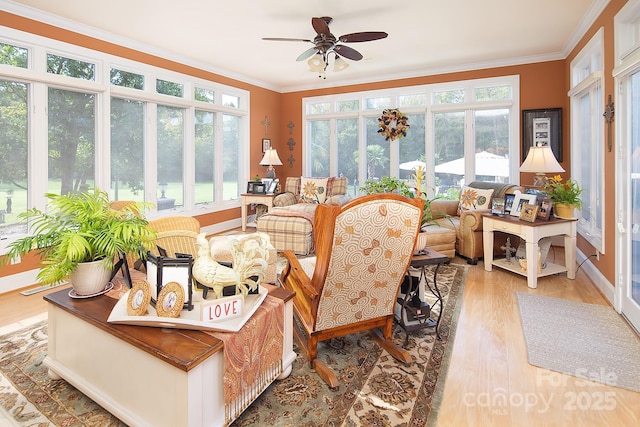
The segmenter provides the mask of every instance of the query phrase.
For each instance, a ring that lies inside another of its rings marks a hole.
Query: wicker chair
[[[410,263],[420,225],[422,210],[422,200],[408,198],[394,194],[377,194],[358,198],[343,206],[318,205],[314,219],[314,229],[316,233],[316,256],[299,260],[291,250],[282,252],[288,263],[281,277],[282,286],[295,292],[294,311],[301,327],[293,329],[296,337],[311,366],[330,387],[337,387],[339,383],[336,376],[325,363],[318,359],[318,342],[362,331],[370,331],[379,344],[395,358],[405,363],[412,362],[409,353],[396,345],[391,340],[396,301],[400,287]]]
[[[187,216],[169,216],[150,221],[148,226],[157,232],[156,245],[166,250],[167,256],[174,257],[176,253],[192,254],[196,258],[197,252],[196,239],[200,231],[200,223],[195,218]],[[157,248],[151,252],[159,256]]]

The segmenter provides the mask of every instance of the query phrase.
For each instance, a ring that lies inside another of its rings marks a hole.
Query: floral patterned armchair
[[[318,356],[317,342],[362,331],[371,331],[375,339],[395,358],[405,363],[412,361],[410,355],[391,341],[395,305],[401,283],[409,266],[420,225],[422,210],[422,200],[408,198],[394,194],[377,194],[358,198],[343,206],[319,205],[314,218],[314,228],[316,232],[316,257],[297,259],[292,251],[282,252],[288,263],[281,277],[282,287],[295,291],[294,312],[299,321],[301,332],[295,335],[311,366],[330,387],[338,387],[337,377]]]

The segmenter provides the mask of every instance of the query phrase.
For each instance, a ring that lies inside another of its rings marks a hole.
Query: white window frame
[[[520,176],[519,172],[520,144],[520,111],[519,94],[520,80],[518,75],[498,77],[405,87],[304,98],[302,102],[303,120],[302,128],[303,142],[303,175],[312,174],[312,167],[311,151],[305,146],[310,139],[311,128],[308,123],[314,120],[330,120],[330,169],[331,176],[336,176],[338,162],[336,156],[337,137],[335,133],[335,123],[337,119],[352,118],[359,118],[359,147],[361,159],[366,152],[365,139],[365,118],[380,117],[382,109],[366,109],[366,99],[390,97],[391,103],[387,108],[400,108],[403,114],[425,114],[425,152],[427,160],[426,175],[431,177],[435,176],[433,129],[433,116],[434,112],[459,111],[465,112],[465,152],[474,152],[475,140],[473,125],[473,112],[478,110],[497,109],[510,109],[509,182],[519,184]],[[474,101],[475,89],[491,86],[509,86],[512,91],[511,99],[495,101]],[[465,99],[462,103],[446,104],[436,104],[433,100],[433,93],[449,90],[465,90]],[[398,99],[402,96],[423,94],[427,95],[426,106],[397,107]],[[397,177],[399,169],[399,152],[398,145],[402,139],[390,142],[390,175]],[[338,102],[359,99],[359,110],[341,112],[336,109]],[[313,114],[309,112],[311,104],[327,103],[330,107],[328,112]],[[475,158],[468,159],[465,178],[467,182],[473,180],[473,163]],[[366,178],[366,163],[360,162],[358,180],[361,184]]]
[[[184,207],[150,212],[148,218],[179,214],[186,215],[200,215],[204,213],[224,210],[240,206],[240,197],[223,201],[221,183],[217,181],[216,200],[212,203],[194,205],[193,193],[195,184],[194,109],[216,112],[217,137],[221,136],[223,114],[241,117],[239,157],[238,193],[242,193],[242,186],[248,179],[250,167],[249,157],[250,147],[250,95],[249,91],[115,56],[6,27],[1,27],[0,42],[28,49],[28,68],[20,68],[0,64],[0,78],[29,84],[29,170],[28,183],[29,187],[28,206],[45,210],[47,201],[44,195],[47,191],[46,174],[48,160],[46,150],[36,149],[36,141],[47,141],[47,87],[53,87],[88,92],[96,95],[95,184],[98,188],[106,189],[110,188],[110,97],[126,98],[145,102],[147,107],[145,125],[145,145],[147,164],[145,168],[145,201],[157,204],[158,192],[156,177],[150,173],[155,169],[155,146],[155,141],[147,140],[155,134],[155,107],[161,104],[185,109],[185,162],[183,174],[184,196]],[[54,54],[95,64],[95,80],[85,80],[53,74],[46,72],[46,53]],[[145,83],[143,90],[111,85],[110,80],[111,67],[144,75]],[[181,98],[158,94],[156,90],[156,78],[183,84],[185,95]],[[212,104],[196,101],[193,94],[195,86],[214,91],[215,100]],[[239,98],[239,107],[233,108],[222,105],[222,95],[228,95]],[[216,160],[216,171],[223,171],[223,161],[221,151]],[[22,236],[1,240],[0,254],[4,253],[6,244]],[[221,172],[216,174],[216,180],[222,180]],[[38,169],[38,174],[30,172]]]
[[[571,154],[572,174],[571,178],[575,180],[583,187],[586,181],[592,190],[589,195],[582,194],[582,211],[589,209],[589,219],[585,219],[583,215],[578,219],[577,232],[584,238],[600,253],[605,253],[604,241],[605,237],[605,205],[604,182],[604,128],[602,115],[604,106],[604,95],[605,91],[603,75],[604,59],[604,29],[600,28],[575,58],[571,62],[571,88],[568,94],[571,104]],[[586,94],[590,94],[590,112],[589,123],[591,140],[587,141],[585,137],[581,135],[582,124],[580,120],[581,115],[580,100]],[[584,162],[584,153],[586,149],[591,162],[587,169],[592,173],[584,174],[579,166]]]

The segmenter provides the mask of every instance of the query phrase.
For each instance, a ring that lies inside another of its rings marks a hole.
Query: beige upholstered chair
[[[314,219],[314,226],[316,237],[316,256],[298,260],[292,251],[283,251],[288,263],[281,276],[282,286],[297,293],[294,298],[294,311],[302,328],[296,328],[295,335],[311,366],[330,387],[338,387],[337,376],[318,357],[317,342],[370,329],[377,341],[395,358],[405,363],[412,361],[409,354],[391,341],[395,305],[400,286],[410,262],[420,225],[422,210],[422,199],[413,200],[394,194],[376,194],[358,198],[341,207],[325,205],[318,206]]]

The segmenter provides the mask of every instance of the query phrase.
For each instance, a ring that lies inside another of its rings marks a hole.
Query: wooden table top
[[[116,337],[182,370],[188,371],[215,353],[223,348],[223,342],[212,335],[202,331],[192,330],[172,329],[116,324],[109,323],[107,320],[117,300],[105,295],[83,299],[75,299],[68,296],[69,288],[43,296],[43,298],[48,302]]]

